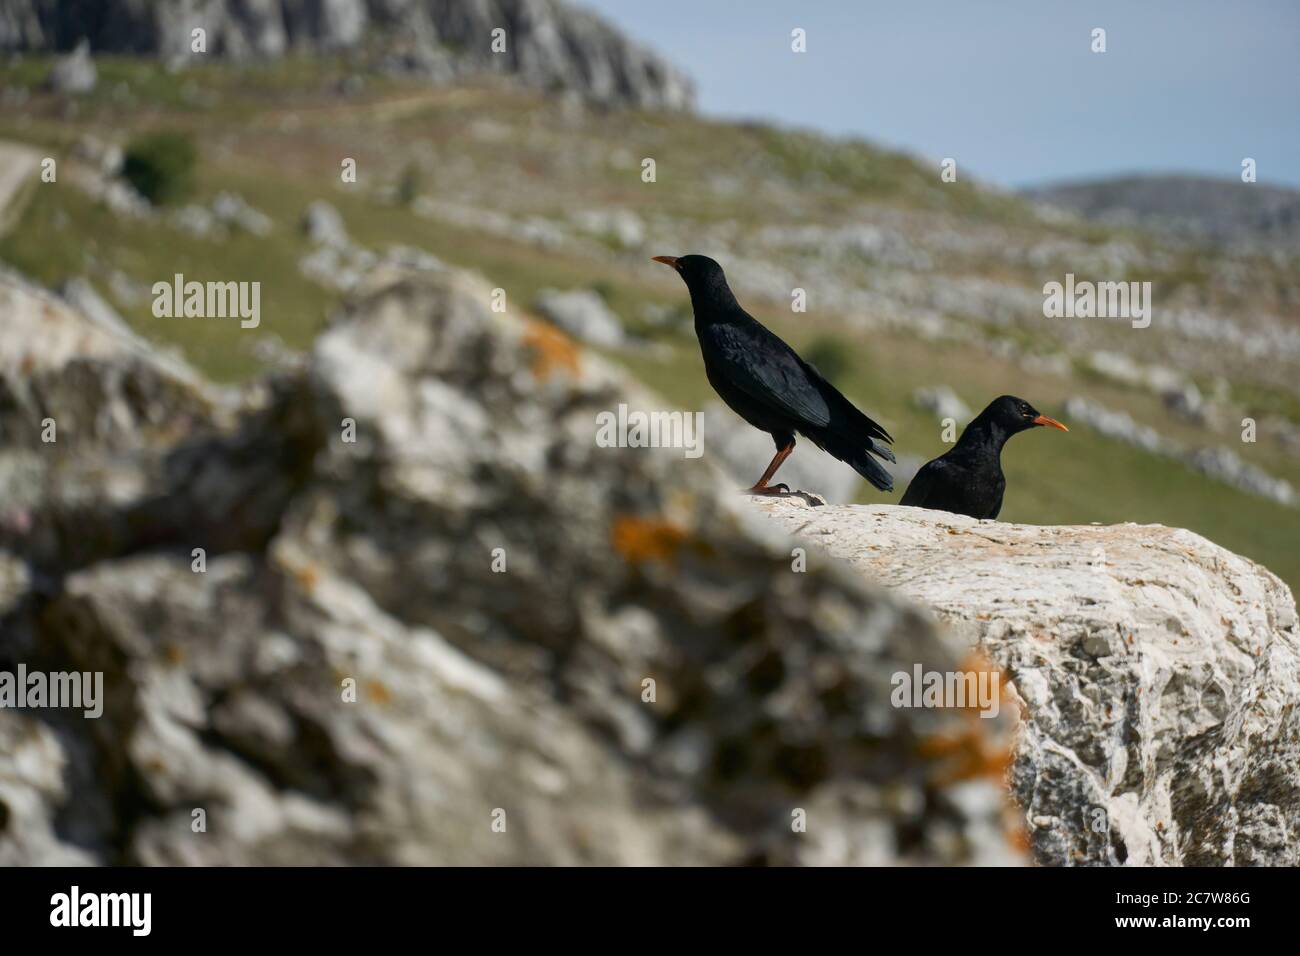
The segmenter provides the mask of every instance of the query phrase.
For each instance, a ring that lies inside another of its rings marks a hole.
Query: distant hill
[[[1300,245],[1300,191],[1235,180],[1185,175],[1136,175],[1107,179],[1060,184],[1026,191],[1027,197],[1112,225],[1136,225],[1190,238],[1207,239],[1216,242],[1264,242],[1293,246]]]
[[[423,75],[435,81],[448,82],[480,73],[506,73],[532,89],[576,91],[591,100],[614,105],[676,109],[690,108],[694,96],[691,80],[661,58],[632,41],[597,16],[556,0],[289,0],[209,0],[200,6],[178,0],[0,0],[0,51],[50,52],[72,50],[84,38],[93,52],[155,56],[174,63],[191,59],[191,30],[205,28],[208,55],[238,61],[276,58],[291,52],[357,54],[368,67]],[[492,52],[493,30],[505,29],[505,51]]]

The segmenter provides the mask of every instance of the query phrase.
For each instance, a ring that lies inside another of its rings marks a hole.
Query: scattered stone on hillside
[[[1023,717],[1010,774],[1013,792],[1024,810],[1034,854],[1040,864],[1296,866],[1300,861],[1300,712],[1300,640],[1295,603],[1288,588],[1268,571],[1186,530],[1149,526],[1046,527],[1008,524],[897,506],[808,507],[796,499],[753,498],[751,505],[785,529],[849,562],[865,576],[929,607],[1001,667]]]
[[[302,224],[303,229],[310,241],[316,244],[337,247],[347,247],[350,242],[342,217],[332,205],[322,200],[315,200],[309,204],[304,213]]]
[[[56,60],[50,70],[47,81],[51,89],[59,93],[84,94],[94,90],[97,80],[97,70],[87,41],[83,38],[72,51]]]
[[[933,264],[928,254],[918,249],[912,241],[900,231],[884,225],[868,223],[855,223],[831,227],[816,225],[769,225],[759,230],[756,239],[759,244],[791,249],[814,250],[823,255],[859,257],[902,268],[923,270],[931,268]]]
[[[557,290],[545,289],[540,292],[534,305],[535,310],[546,319],[583,342],[596,346],[616,348],[624,344],[625,336],[622,324],[617,316],[609,309],[601,295],[597,291],[586,289]]]
[[[959,426],[963,426],[970,421],[973,415],[970,409],[951,387],[944,385],[922,387],[913,392],[912,401],[915,406],[923,410],[933,413],[938,420],[952,418]]]
[[[690,324],[692,318],[689,312],[683,309],[652,302],[648,302],[641,305],[638,311],[638,317],[647,325],[661,329],[668,329],[675,326],[684,327]]]
[[[1161,435],[1154,429],[1136,422],[1126,413],[1109,409],[1081,396],[1075,396],[1066,401],[1066,413],[1071,423],[1086,424],[1102,434],[1150,452],[1174,459],[1197,471],[1251,494],[1288,506],[1295,506],[1298,502],[1294,488],[1286,480],[1273,477],[1261,469],[1242,460],[1236,452],[1227,447],[1203,448],[1189,451]]]
[[[225,225],[261,237],[269,236],[273,228],[273,222],[268,216],[251,206],[238,194],[223,190],[214,198],[211,209],[216,220]]]
[[[155,217],[155,211],[151,203],[129,183],[118,176],[107,173],[103,167],[104,161],[101,155],[98,160],[92,156],[89,160],[73,166],[68,179],[89,197],[105,206],[115,215],[147,220]]]
[[[303,227],[316,246],[299,260],[299,270],[305,276],[325,288],[338,292],[349,292],[373,272],[394,273],[429,273],[441,271],[446,267],[438,258],[423,250],[400,244],[390,244],[381,254],[354,243],[348,236],[341,217],[333,207],[321,201],[311,203],[304,216]]]
[[[394,243],[385,249],[382,259],[383,263],[395,268],[418,272],[437,272],[447,268],[441,260],[424,250],[409,246]]]
[[[266,368],[279,371],[298,372],[305,367],[306,357],[305,353],[289,347],[282,338],[274,333],[266,333],[256,337],[249,349],[254,358]]]
[[[1143,365],[1127,354],[1108,351],[1098,351],[1088,354],[1088,364],[1092,370],[1121,383],[1140,387],[1161,394],[1181,389],[1187,384],[1186,377],[1174,370],[1156,365]]]
[[[1049,354],[1031,353],[1020,355],[1019,362],[1022,368],[1037,375],[1051,376],[1060,379],[1067,379],[1074,373],[1073,365],[1068,355],[1058,352]]]
[[[121,172],[124,160],[124,152],[120,145],[100,139],[90,133],[80,135],[73,144],[70,155],[74,159],[88,165],[104,176],[116,176]]]
[[[319,245],[300,259],[298,265],[302,274],[323,287],[336,291],[348,291],[358,284],[377,261],[376,255],[369,250],[346,243],[342,245],[325,244]]]
[[[548,249],[562,247],[569,239],[569,235],[557,224],[545,218],[533,216],[525,219],[517,224],[512,238],[518,238],[531,243],[539,247]]]
[[[1083,396],[1073,396],[1067,400],[1065,407],[1066,415],[1071,423],[1085,424],[1107,437],[1123,442],[1153,453],[1171,455],[1177,450],[1154,429],[1136,422],[1125,412],[1108,409],[1096,402]]]
[[[175,210],[168,217],[169,221],[174,227],[195,237],[205,239],[218,238],[224,235],[224,231],[220,229],[216,216],[208,209],[200,205],[191,203]]]
[[[106,182],[99,197],[108,209],[118,215],[125,215],[137,218],[151,218],[154,212],[152,204],[129,184],[119,179],[113,179]]]
[[[1252,494],[1269,499],[1286,506],[1296,506],[1297,496],[1293,487],[1285,480],[1273,477],[1257,467],[1246,462],[1232,449],[1220,446],[1213,448],[1203,448],[1192,451],[1187,457],[1189,464],[1198,471]]]
[[[1209,416],[1209,404],[1195,384],[1189,381],[1179,387],[1166,390],[1162,395],[1165,405],[1171,412],[1179,417],[1197,424],[1205,424]]]
[[[1289,454],[1300,456],[1300,427],[1283,418],[1277,417],[1269,417],[1259,421],[1259,430],[1261,434],[1274,437]]]
[[[645,227],[641,218],[631,210],[614,208],[615,209],[593,209],[580,211],[572,217],[578,228],[586,232],[600,237],[609,238],[623,248],[637,248],[643,245],[645,238]]]

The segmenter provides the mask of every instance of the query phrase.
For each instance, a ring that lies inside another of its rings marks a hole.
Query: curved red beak
[[[653,256],[652,260],[669,266],[678,269],[678,257],[670,256]]]
[[[1069,431],[1068,427],[1062,423],[1044,415],[1040,415],[1033,419],[1033,424],[1042,426],[1046,426],[1058,429],[1067,432]]]

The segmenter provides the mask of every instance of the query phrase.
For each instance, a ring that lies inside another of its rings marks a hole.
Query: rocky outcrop
[[[72,52],[58,59],[50,70],[47,81],[50,88],[58,93],[79,94],[88,93],[94,89],[97,81],[97,71],[87,42],[83,39]]]
[[[11,276],[0,277],[0,508],[0,668],[103,673],[103,716],[93,720],[73,710],[0,708],[0,863],[289,864],[352,863],[1001,863],[1022,860],[1021,831],[1001,795],[1010,724],[960,711],[892,707],[890,675],[919,663],[942,672],[962,667],[963,645],[907,604],[825,561],[805,570],[793,543],[749,514],[728,483],[670,450],[602,448],[595,443],[597,413],[646,398],[548,324],[492,312],[489,286],[455,271],[396,276],[371,275],[301,366],[238,391],[218,390],[172,359]]]
[[[190,0],[0,0],[0,50],[70,50],[85,38],[94,52],[152,55],[180,65],[192,59],[192,30],[206,30],[206,54],[238,61],[277,57],[290,52],[353,52],[380,68],[419,73],[442,82],[482,73],[503,73],[532,88],[572,90],[596,102],[671,109],[689,108],[694,97],[691,82],[661,58],[635,44],[598,17],[556,0],[405,0],[267,0],[255,3],[219,0],[199,4]],[[493,49],[494,30],[503,30],[504,48]]]
[[[1024,813],[1035,858],[1044,864],[1296,865],[1300,860],[1300,649],[1295,603],[1288,588],[1268,571],[1188,531],[1155,526],[1044,527],[1013,525],[895,506],[809,507],[798,498],[754,499],[753,504],[780,527],[849,562],[866,576],[925,606],[1003,669],[1022,714],[1010,776],[1012,790]]]

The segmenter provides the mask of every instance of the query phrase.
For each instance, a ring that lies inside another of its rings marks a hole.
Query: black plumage
[[[889,492],[893,487],[892,477],[871,455],[893,462],[896,458],[884,442],[893,442],[887,431],[860,411],[784,341],[748,314],[737,302],[718,263],[705,256],[691,255],[653,258],[676,269],[688,287],[707,378],[724,402],[748,423],[772,436],[777,452],[761,478],[748,492],[756,494],[778,494],[788,489],[782,483],[771,487],[767,483],[794,448],[796,433],[806,437],[833,456],[850,465],[877,488]]]
[[[901,499],[900,504],[950,512],[983,519],[996,518],[1001,510],[1006,484],[1000,461],[1001,449],[1012,435],[1036,426],[1049,426],[1068,432],[1065,425],[1040,413],[1027,402],[1014,396],[1004,395],[993,401],[966,428],[952,449],[923,466],[915,476]]]

